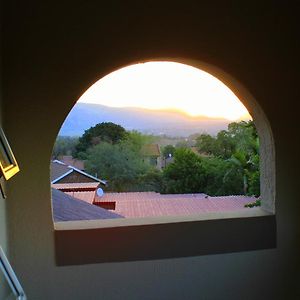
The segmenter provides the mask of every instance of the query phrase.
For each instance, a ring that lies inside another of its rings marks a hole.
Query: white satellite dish
[[[104,194],[104,192],[102,188],[98,188],[96,192],[97,194],[97,196],[102,197]]]

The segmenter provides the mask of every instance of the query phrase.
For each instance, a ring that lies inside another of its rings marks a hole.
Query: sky
[[[168,110],[178,110],[192,117],[203,116],[217,118],[225,118],[232,121],[242,119],[250,119],[248,111],[231,90],[219,80],[210,74],[199,69],[184,64],[172,62],[147,62],[133,65],[120,69],[109,74],[98,81],[87,90],[80,98],[77,102],[101,104],[112,107],[136,107],[157,110],[165,109]]]

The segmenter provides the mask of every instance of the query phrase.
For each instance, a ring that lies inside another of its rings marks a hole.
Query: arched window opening
[[[85,92],[73,108],[63,124],[54,146],[51,164],[52,203],[54,222],[82,220],[118,220],[135,218],[192,217],[208,214],[224,214],[233,212],[239,215],[248,215],[250,209],[262,208],[270,212],[274,212],[274,151],[272,137],[266,118],[260,108],[250,94],[239,84],[218,70],[204,66],[210,73],[202,70],[195,64],[188,65],[176,62],[161,61],[136,64],[120,69],[100,79]],[[251,109],[251,115],[245,107],[240,100]]]

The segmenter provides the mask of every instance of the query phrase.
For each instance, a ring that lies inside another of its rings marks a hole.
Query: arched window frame
[[[261,207],[256,208],[240,213],[235,212],[211,213],[190,217],[163,217],[151,218],[84,221],[58,222],[54,224],[55,235],[56,260],[58,265],[83,264],[90,263],[165,258],[209,254],[243,251],[258,249],[271,248],[276,246],[275,193],[275,147],[270,125],[261,107],[248,90],[237,80],[219,68],[206,63],[187,59],[176,59],[162,58],[148,61],[173,61],[193,66],[213,75],[224,83],[238,97],[248,110],[256,126],[260,140],[260,159]],[[78,247],[76,252],[72,251],[72,247]],[[129,64],[142,63],[140,61]]]

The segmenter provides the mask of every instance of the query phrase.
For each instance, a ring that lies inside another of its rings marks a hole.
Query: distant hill
[[[61,128],[59,135],[64,136],[81,136],[85,130],[101,122],[112,122],[121,125],[127,130],[137,130],[143,133],[159,135],[163,135],[164,134],[173,137],[186,137],[195,133],[207,133],[214,135],[221,130],[226,129],[230,121],[223,119],[219,119],[204,117],[190,117],[178,111],[154,110],[135,108],[119,108],[109,107],[97,104],[77,103],[73,108],[67,117]]]

